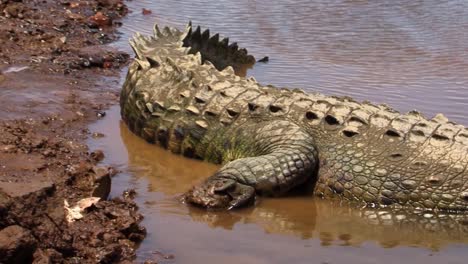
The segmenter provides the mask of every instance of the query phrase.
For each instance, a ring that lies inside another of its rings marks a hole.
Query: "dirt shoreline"
[[[112,177],[116,172],[113,168],[98,165],[104,154],[99,151],[89,153],[84,141],[90,134],[86,127],[89,123],[105,116],[105,108],[118,102],[117,78],[121,68],[127,63],[128,55],[102,45],[116,40],[116,29],[119,25],[118,20],[128,12],[124,2],[119,0],[59,1],[26,0],[22,1],[0,0],[0,263],[108,263],[131,262],[135,257],[135,249],[147,232],[139,224],[142,218],[138,212],[130,191],[117,198],[107,201]],[[89,197],[101,197],[100,201],[84,209],[81,219],[70,217],[75,205]]]

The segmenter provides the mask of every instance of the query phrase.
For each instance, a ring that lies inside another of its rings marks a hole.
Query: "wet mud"
[[[120,69],[126,65],[129,55],[104,45],[117,39],[116,30],[128,10],[124,2],[115,0],[77,1],[15,1],[1,0],[0,5],[0,263],[110,263],[127,262],[134,259],[136,247],[145,236],[146,230],[138,224],[143,219],[131,195],[120,195],[108,200],[112,178],[118,171],[114,168],[99,164],[106,154],[98,150],[90,152],[85,144],[86,138],[92,136],[86,127],[91,122],[104,117],[108,106],[117,103],[119,89],[118,80]],[[80,207],[88,197],[99,197],[99,202]]]

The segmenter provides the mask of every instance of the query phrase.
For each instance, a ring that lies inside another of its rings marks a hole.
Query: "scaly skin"
[[[257,194],[280,195],[306,182],[314,186],[314,193],[322,197],[338,198],[373,206],[421,208],[461,212],[468,210],[468,129],[448,121],[441,113],[429,120],[414,110],[404,115],[384,105],[373,105],[367,102],[360,103],[346,97],[336,97],[317,94],[307,94],[300,90],[278,89],[272,86],[262,86],[252,78],[238,77],[233,70],[255,61],[246,51],[228,43],[227,38],[219,42],[217,34],[210,38],[208,31],[195,30],[189,25],[184,33],[167,27],[161,33],[156,25],[154,37],[145,37],[138,34],[131,42],[137,58],[130,66],[121,95],[122,118],[132,131],[149,142],[158,144],[176,153],[225,165],[217,173],[185,194],[186,201],[206,208],[231,208],[251,204]]]

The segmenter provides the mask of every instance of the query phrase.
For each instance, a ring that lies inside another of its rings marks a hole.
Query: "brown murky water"
[[[261,82],[338,95],[348,95],[358,99],[387,103],[402,112],[416,108],[430,116],[442,111],[453,120],[468,126],[468,116],[464,115],[468,108],[468,2],[459,0],[431,1],[416,0],[412,1],[394,0],[367,1],[363,0],[283,1],[279,3],[268,1],[163,1],[136,1],[128,2],[134,12],[126,20],[122,30],[124,41],[135,31],[150,33],[154,22],[183,27],[188,20],[230,37],[258,58],[269,55],[270,63],[258,64],[247,73]],[[179,202],[178,195],[216,170],[216,166],[176,156],[149,144],[133,135],[120,122],[118,106],[109,111],[105,119],[92,126],[91,130],[106,133],[105,138],[90,141],[91,147],[104,149],[108,154],[105,162],[115,165],[123,171],[114,181],[113,193],[117,194],[127,188],[135,188],[138,193],[137,201],[145,217],[144,224],[150,233],[139,249],[139,260],[158,257],[154,250],[175,255],[174,259],[161,260],[165,263],[286,263],[465,263],[468,256],[468,225],[455,224],[460,220],[455,217],[423,213],[392,213],[370,209],[357,209],[305,195],[274,199],[264,199],[254,208],[230,212],[208,212],[189,207]],[[141,15],[141,8],[151,9],[154,14],[147,16]],[[116,45],[129,51],[123,40]]]

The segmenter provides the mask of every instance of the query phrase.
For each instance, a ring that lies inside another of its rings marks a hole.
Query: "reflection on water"
[[[457,243],[468,243],[468,226],[461,224],[454,219],[433,216],[418,214],[403,211],[398,213],[379,210],[351,208],[327,201],[314,200],[305,198],[266,199],[257,207],[240,212],[221,213],[217,212],[208,213],[196,208],[190,208],[190,214],[193,220],[205,223],[212,227],[220,227],[230,230],[238,223],[259,225],[266,233],[292,235],[304,240],[319,239],[323,247],[335,244],[346,246],[358,246],[368,241],[373,241],[385,248],[391,248],[399,246],[409,246],[424,247],[434,250],[438,250],[450,244]]]
[[[460,0],[382,0],[378,1],[356,0],[276,1],[219,1],[197,0],[164,1],[135,0],[128,3],[134,11],[124,22],[122,41],[116,46],[131,52],[125,40],[135,31],[151,34],[153,22],[181,27],[189,20],[229,37],[258,58],[269,55],[270,63],[256,65],[247,72],[261,82],[280,86],[297,87],[328,94],[343,95],[379,103],[384,102],[403,112],[416,108],[430,116],[442,111],[453,120],[468,125],[468,94],[466,90],[468,83],[468,2]],[[216,166],[172,155],[137,138],[119,123],[118,107],[112,109],[105,119],[90,129],[107,134],[106,138],[90,141],[91,145],[105,150],[108,155],[105,162],[116,165],[124,172],[114,179],[113,193],[117,194],[128,187],[136,188],[138,192],[137,200],[145,217],[144,223],[150,232],[138,252],[140,260],[154,256],[149,252],[157,250],[176,255],[176,263],[202,263],[208,262],[239,263],[396,263],[465,263],[468,256],[467,219],[463,217],[405,212],[390,213],[380,210],[350,208],[331,201],[320,201],[308,195],[275,199],[262,199],[257,207],[231,212],[209,212],[185,206],[179,202],[178,195],[206,177],[215,170]],[[152,9],[152,15],[144,16],[139,12],[143,8]]]

